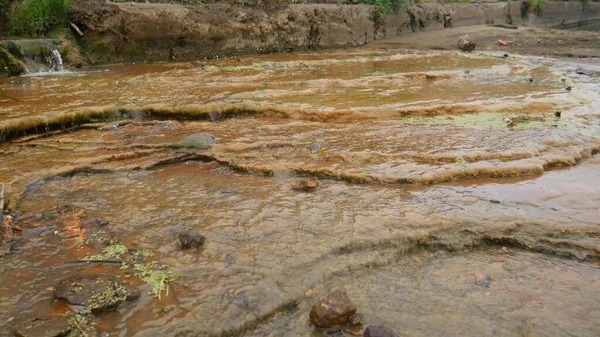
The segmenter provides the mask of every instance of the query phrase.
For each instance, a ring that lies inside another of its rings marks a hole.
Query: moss
[[[107,285],[103,291],[95,294],[89,301],[86,308],[86,312],[90,314],[95,311],[103,310],[104,309],[114,307],[120,303],[122,303],[126,301],[128,294],[128,292],[126,288],[116,282],[112,281],[107,284]]]
[[[120,259],[128,252],[128,248],[121,244],[122,243],[114,242],[108,246],[103,249],[101,254],[94,255],[85,257],[84,260],[103,260]]]
[[[0,45],[0,77],[5,76],[16,76],[21,74],[25,72],[24,68],[16,58],[7,51],[3,45]]]
[[[128,44],[128,45],[124,47],[123,53],[129,61],[130,60],[139,60],[144,58],[146,54],[144,48],[141,47],[135,44]]]

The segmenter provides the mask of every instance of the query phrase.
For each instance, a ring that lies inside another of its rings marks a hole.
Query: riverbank
[[[485,51],[499,51],[510,54],[533,55],[555,57],[572,57],[579,58],[600,57],[600,33],[596,32],[527,27],[522,26],[511,29],[486,25],[458,27],[441,31],[418,32],[394,37],[382,40],[374,41],[366,46],[367,48],[410,49],[455,50],[459,37],[466,34],[478,45],[476,50]],[[508,42],[507,46],[499,45],[498,40]]]
[[[70,17],[78,42],[91,64],[134,62],[153,62],[199,60],[254,54],[355,47],[378,41],[383,41],[412,33],[424,31],[441,31],[425,37],[434,37],[449,35],[445,44],[455,44],[457,38],[452,28],[470,26],[477,27],[466,31],[477,34],[482,24],[515,24],[546,28],[567,27],[600,21],[600,4],[590,3],[583,14],[579,2],[548,2],[544,12],[537,16],[532,14],[522,17],[520,13],[521,2],[507,3],[500,2],[492,3],[415,4],[380,18],[375,15],[375,7],[364,5],[294,4],[268,11],[256,8],[223,4],[213,4],[190,6],[165,4],[116,3],[94,0],[81,0],[72,3],[69,9]],[[483,37],[491,31],[486,30],[477,35]],[[554,41],[547,44],[549,51],[555,45]],[[550,39],[560,35],[550,34]]]
[[[454,49],[459,35],[468,34],[477,42],[480,50],[498,50],[496,39],[507,40],[510,46],[501,50],[525,54],[582,57],[594,57],[599,55],[598,33],[565,31],[560,29],[594,29],[600,21],[600,4],[590,2],[583,13],[580,2],[565,2],[549,1],[541,15],[528,14],[524,17],[520,11],[521,2],[463,3],[442,4],[438,3],[413,4],[381,17],[376,15],[376,7],[367,5],[305,4],[291,4],[269,9],[220,3],[193,5],[134,3],[113,3],[100,0],[79,0],[69,2],[69,28],[51,32],[50,36],[61,41],[58,50],[62,55],[67,68],[79,68],[83,66],[115,63],[172,62],[219,59],[277,52],[292,52],[359,47]],[[20,59],[24,64],[26,56],[12,53],[0,43],[6,63]],[[18,75],[23,68],[2,67],[1,75]],[[497,27],[511,24],[521,27],[513,30]]]

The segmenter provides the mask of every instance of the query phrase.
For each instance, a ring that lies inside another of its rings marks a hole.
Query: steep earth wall
[[[254,8],[224,4],[210,4],[193,6],[135,3],[111,3],[104,0],[72,0],[70,4],[70,21],[78,27],[74,32],[88,59],[93,63],[149,61],[173,61],[207,59],[238,55],[282,51],[290,51],[360,46],[376,39],[418,31],[442,29],[449,27],[508,22],[510,17],[513,24],[523,24],[545,27],[577,28],[580,22],[600,23],[600,3],[590,3],[583,14],[580,2],[566,2],[550,1],[540,17],[530,16],[522,23],[520,10],[521,2],[462,3],[444,4],[417,4],[408,7],[400,13],[386,16],[383,21],[374,21],[374,6],[321,4],[290,5],[283,8],[266,11]]]
[[[247,7],[218,4],[188,6],[132,3],[113,4],[104,1],[82,0],[72,2],[70,10],[71,21],[85,34],[78,40],[92,61],[103,62],[142,60],[158,61],[215,58],[224,56],[305,49],[317,49],[327,47],[348,47],[362,45],[374,39],[373,20],[373,7],[361,5],[346,6],[326,5],[295,5],[268,12]]]
[[[510,20],[514,24],[550,28],[568,28],[585,29],[593,26],[600,22],[600,3],[589,3],[584,13],[582,9],[582,4],[578,2],[549,1],[540,17],[530,14],[522,21],[520,8],[522,1],[509,2],[474,3],[428,4],[416,4],[397,14],[388,15],[385,21],[384,28],[378,36],[386,36],[399,35],[417,31],[427,31],[443,29],[447,26],[456,27],[487,24],[507,24]]]

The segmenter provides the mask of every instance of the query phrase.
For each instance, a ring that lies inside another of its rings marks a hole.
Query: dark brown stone
[[[80,226],[85,229],[91,229],[106,226],[109,222],[109,221],[103,218],[92,218],[88,219],[85,219],[80,222]]]
[[[346,293],[340,290],[335,290],[324,298],[323,300],[318,301],[313,304],[310,314],[310,321],[316,326],[320,328],[330,328],[338,326],[340,327],[348,322],[349,319],[355,314],[357,309],[351,303]]]
[[[189,231],[185,231],[178,234],[178,241],[180,245],[181,249],[197,249],[201,248],[204,244],[206,239],[203,235]]]
[[[71,330],[71,326],[67,318],[58,316],[60,317],[49,317],[29,319],[19,322],[12,330],[13,334],[18,337],[55,337],[67,335]]]
[[[365,331],[363,336],[366,337],[398,337],[398,335],[390,329],[386,327],[382,326],[368,326]]]

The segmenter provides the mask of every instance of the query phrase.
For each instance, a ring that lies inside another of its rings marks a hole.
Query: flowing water
[[[144,292],[140,299],[94,317],[101,330],[115,336],[323,336],[309,322],[310,305],[333,289],[344,289],[363,316],[364,325],[386,325],[403,336],[600,336],[600,159],[596,154],[600,148],[600,63],[515,56],[365,49],[306,54],[271,55],[201,63],[118,65],[58,76],[15,78],[0,81],[0,133],[0,182],[7,183],[12,221],[24,229],[0,260],[0,336],[25,317],[62,316],[73,309],[53,300],[50,286],[72,273],[106,273],[128,279]],[[94,241],[99,236],[114,239],[131,249],[144,249],[171,273],[171,283],[159,298],[125,265],[70,263],[102,250]],[[207,236],[202,250],[181,251],[176,234],[185,228]],[[216,145],[206,150],[176,147],[183,138],[200,132],[216,136]],[[319,187],[307,193],[291,188],[310,175],[319,178]],[[80,226],[86,219],[102,217],[110,222],[99,230]],[[591,70],[592,76],[575,74],[578,66]]]

